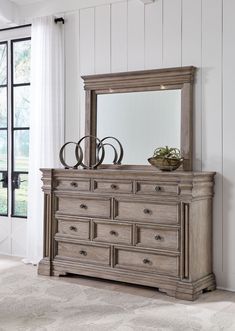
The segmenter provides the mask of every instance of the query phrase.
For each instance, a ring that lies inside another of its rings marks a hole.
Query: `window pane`
[[[7,170],[7,130],[0,130],[0,170]]]
[[[24,40],[26,41],[14,42],[13,45],[13,56],[14,84],[29,83],[30,81],[30,47],[31,41],[29,40]]]
[[[30,86],[19,86],[14,88],[14,127],[29,127],[29,121],[30,101]]]
[[[14,131],[14,171],[28,171],[28,165],[29,145],[29,131],[27,130],[18,130]]]
[[[27,215],[27,198],[28,180],[28,175],[26,174],[21,174],[19,178],[21,182],[19,188],[14,190],[14,208],[13,215],[16,216],[22,216],[26,217]]]
[[[7,83],[7,45],[5,44],[0,44],[0,85],[6,85]]]
[[[2,128],[6,128],[7,126],[7,88],[3,87],[5,88],[0,88],[0,127]]]
[[[0,215],[7,215],[8,208],[7,207],[7,188],[3,188],[3,184],[1,181],[0,184]],[[3,179],[3,175],[4,174],[0,173],[0,181]]]

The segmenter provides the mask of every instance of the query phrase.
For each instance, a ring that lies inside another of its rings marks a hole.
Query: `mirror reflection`
[[[101,138],[108,136],[113,136],[120,140],[123,146],[124,152],[124,156],[122,164],[131,164],[148,165],[147,159],[152,156],[155,148],[161,146],[170,146],[180,148],[181,116],[181,90],[161,90],[159,91],[151,91],[111,94],[102,94],[97,96],[97,136]],[[113,160],[113,150],[107,147],[104,163],[110,164]]]

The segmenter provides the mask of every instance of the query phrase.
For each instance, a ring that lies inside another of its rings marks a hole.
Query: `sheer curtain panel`
[[[27,247],[27,255],[23,262],[37,264],[42,257],[43,253],[43,195],[41,189],[42,184],[40,168],[51,168],[60,167],[58,155],[60,147],[64,144],[64,58],[63,25],[54,23],[54,17],[48,17],[36,18],[32,23],[32,51],[31,74],[32,90],[30,132],[29,173],[28,206]]]

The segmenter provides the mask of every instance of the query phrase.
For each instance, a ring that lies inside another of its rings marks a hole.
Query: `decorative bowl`
[[[150,157],[152,158],[148,158],[148,162],[153,166],[154,166],[159,169],[163,171],[172,171],[177,169],[178,168],[179,168],[183,161],[183,159],[166,158],[156,157]]]

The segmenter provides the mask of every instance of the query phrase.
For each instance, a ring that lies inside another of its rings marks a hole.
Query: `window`
[[[29,125],[30,103],[30,59],[31,43],[30,38],[12,40],[0,43],[0,179],[1,183],[0,188],[0,215],[4,216],[21,217],[27,217],[27,197],[28,175],[29,141]]]
[[[7,94],[7,86],[8,82],[7,67],[7,42],[1,42],[0,45],[0,183],[1,181],[0,190],[0,215],[8,215],[8,191],[7,187],[8,183],[8,129]]]

